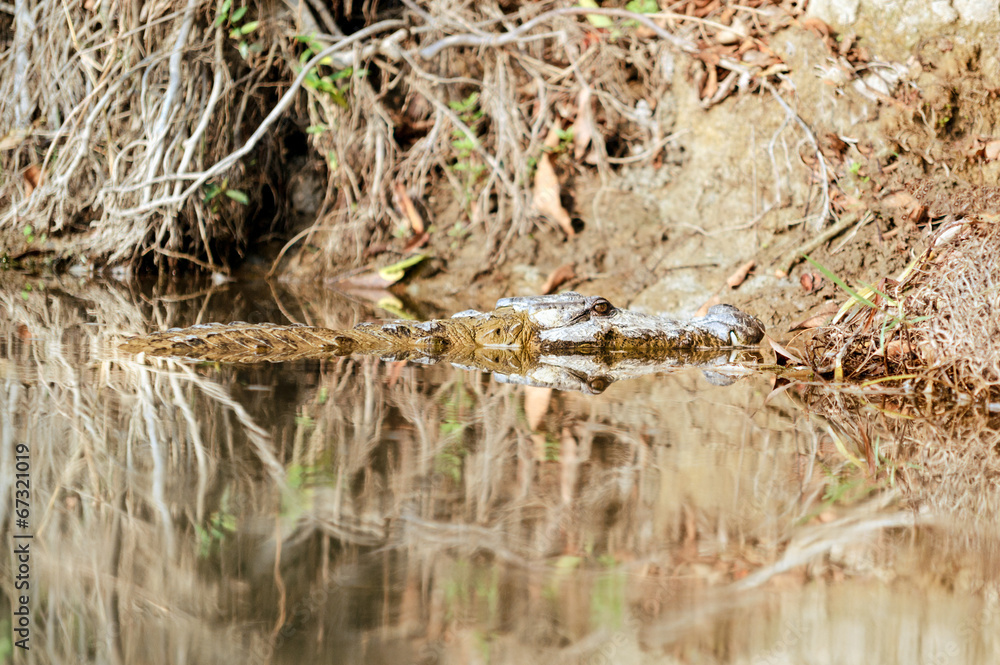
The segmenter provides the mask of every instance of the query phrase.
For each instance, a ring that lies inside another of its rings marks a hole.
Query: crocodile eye
[[[599,394],[604,392],[609,387],[612,382],[612,380],[607,377],[602,376],[598,376],[588,380],[588,388],[595,394]]]
[[[591,309],[593,313],[599,316],[608,316],[614,309],[610,302],[602,298],[595,302]]]

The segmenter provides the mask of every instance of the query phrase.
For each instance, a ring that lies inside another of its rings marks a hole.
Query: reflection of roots
[[[947,516],[949,522],[959,521],[976,523],[991,519],[1000,509],[1000,417],[972,404],[954,404],[923,394],[858,396],[831,390],[814,389],[802,395],[808,411],[828,422],[828,432],[841,446],[835,469],[847,469],[873,490],[895,494],[911,509],[923,506],[931,509],[930,517]]]

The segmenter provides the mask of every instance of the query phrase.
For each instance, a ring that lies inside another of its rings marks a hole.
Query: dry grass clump
[[[885,279],[873,289],[862,290],[859,295],[868,297],[868,303],[856,303],[850,316],[818,336],[811,353],[814,366],[823,373],[832,372],[857,380],[884,379],[897,376],[922,390],[944,393],[961,400],[995,400],[1000,391],[1000,273],[997,269],[1000,250],[1000,225],[966,218],[943,225],[932,238],[928,250],[906,270],[901,281]]]

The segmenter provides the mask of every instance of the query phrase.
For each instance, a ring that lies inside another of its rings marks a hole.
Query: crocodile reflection
[[[361,324],[347,331],[299,325],[251,324],[239,322],[228,324],[204,324],[131,338],[120,347],[125,351],[160,356],[177,356],[221,362],[273,362],[356,353],[387,355],[413,353],[429,357],[460,355],[482,349],[504,349],[519,357],[517,365],[526,365],[531,358],[544,354],[567,355],[616,354],[633,358],[659,358],[682,351],[756,346],[764,336],[764,326],[754,317],[730,305],[715,305],[703,317],[682,321],[616,308],[606,298],[570,292],[558,295],[502,298],[491,312],[467,310],[448,318],[422,322],[403,320]]]
[[[758,351],[749,349],[720,349],[676,353],[668,356],[639,358],[602,355],[541,355],[528,367],[498,369],[499,363],[462,364],[453,361],[453,365],[468,369],[490,370],[496,382],[552,388],[563,391],[572,391],[599,395],[615,382],[632,379],[651,374],[668,372],[683,368],[698,367],[709,382],[718,386],[730,385],[751,371],[748,366],[762,362],[762,356]]]

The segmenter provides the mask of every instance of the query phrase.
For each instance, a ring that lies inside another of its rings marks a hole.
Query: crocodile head
[[[755,346],[764,336],[764,327],[760,321],[730,305],[715,305],[703,317],[684,322],[617,308],[601,296],[584,296],[574,292],[557,295],[505,298],[498,301],[493,315],[501,315],[505,312],[519,312],[537,327],[537,345],[545,352],[656,352],[676,348]]]

